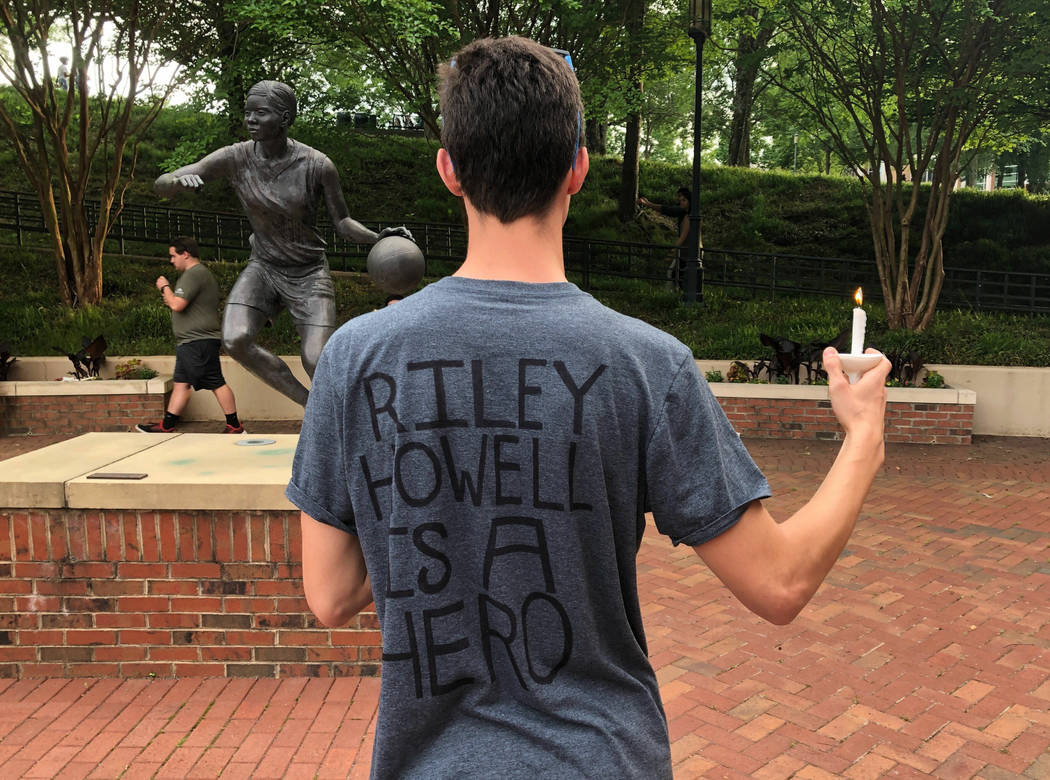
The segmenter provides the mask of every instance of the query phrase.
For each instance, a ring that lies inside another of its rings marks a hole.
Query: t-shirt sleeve
[[[671,385],[646,450],[646,478],[649,504],[659,531],[669,537],[674,544],[697,545],[714,538],[734,525],[752,500],[769,497],[771,493],[768,483],[729,422],[713,394],[689,355],[680,367]]]
[[[193,272],[193,269],[189,269],[179,277],[172,292],[175,296],[186,300],[191,303],[200,292],[203,280],[198,273]]]
[[[356,525],[346,475],[345,407],[344,402],[346,392],[345,379],[333,366],[331,341],[323,351],[314,375],[305,411],[299,440],[293,462],[291,479],[285,491],[286,497],[296,506],[314,519],[344,531],[356,534]]]

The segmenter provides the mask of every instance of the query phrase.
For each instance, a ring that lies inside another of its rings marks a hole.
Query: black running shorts
[[[173,382],[190,384],[195,390],[215,390],[226,384],[221,370],[220,358],[220,339],[199,339],[176,346],[176,357]]]

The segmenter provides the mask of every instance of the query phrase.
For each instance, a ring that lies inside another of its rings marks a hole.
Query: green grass
[[[0,248],[0,259],[6,271],[5,284],[0,291],[0,342],[9,341],[15,355],[46,355],[78,349],[82,338],[106,335],[109,355],[173,354],[170,314],[157,297],[154,281],[159,273],[172,274],[164,257],[107,257],[104,262],[105,297],[101,305],[69,310],[58,301],[55,265],[46,253]],[[697,358],[755,360],[766,353],[759,340],[760,332],[805,343],[830,340],[850,324],[853,303],[822,297],[791,297],[774,301],[707,286],[703,306],[681,306],[678,296],[656,284],[638,280],[621,280],[614,284],[602,279],[603,289],[594,293],[599,300],[617,310],[672,333],[692,349]],[[877,303],[865,306],[868,311],[868,344],[884,351],[916,350],[925,363],[1050,366],[1050,317],[940,311],[927,332],[887,331],[883,308]],[[335,283],[340,322],[383,305],[385,295],[364,276],[338,274]],[[298,354],[300,343],[290,318],[283,312],[260,336],[260,343],[281,354]],[[239,263],[209,263],[222,291],[229,291],[243,264]]]

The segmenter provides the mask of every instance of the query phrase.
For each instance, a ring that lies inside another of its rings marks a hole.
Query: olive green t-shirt
[[[173,290],[174,295],[189,301],[188,306],[181,312],[172,311],[172,327],[178,344],[204,339],[221,339],[219,311],[219,293],[218,286],[213,275],[203,264],[199,263],[180,274]]]

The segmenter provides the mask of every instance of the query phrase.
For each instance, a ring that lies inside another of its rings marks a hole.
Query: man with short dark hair
[[[213,275],[200,261],[198,244],[194,238],[182,236],[174,239],[169,247],[169,261],[180,274],[174,288],[163,274],[155,282],[165,305],[172,311],[172,326],[177,342],[173,386],[163,420],[158,423],[144,423],[136,426],[141,433],[173,433],[193,390],[207,389],[213,392],[225,416],[226,422],[225,433],[239,434],[245,431],[238,418],[234,394],[226,383],[221,370],[220,353],[219,290]]]
[[[525,777],[671,778],[669,736],[656,677],[648,659],[637,589],[636,559],[649,504],[658,531],[695,550],[746,606],[776,624],[790,621],[812,596],[844,546],[883,455],[882,432],[888,360],[850,387],[833,352],[825,355],[833,406],[847,433],[839,457],[813,499],[793,517],[778,525],[762,505],[770,489],[700,375],[690,350],[669,335],[608,309],[566,280],[562,251],[562,225],[588,171],[588,152],[578,144],[583,107],[571,63],[559,53],[518,37],[472,42],[441,70],[442,147],[437,154],[437,171],[450,192],[463,198],[469,224],[467,256],[459,270],[392,306],[355,318],[335,333],[323,352],[308,403],[287,495],[302,511],[303,583],[309,605],[324,625],[341,626],[374,600],[382,629],[384,667],[371,774],[376,778]]]

